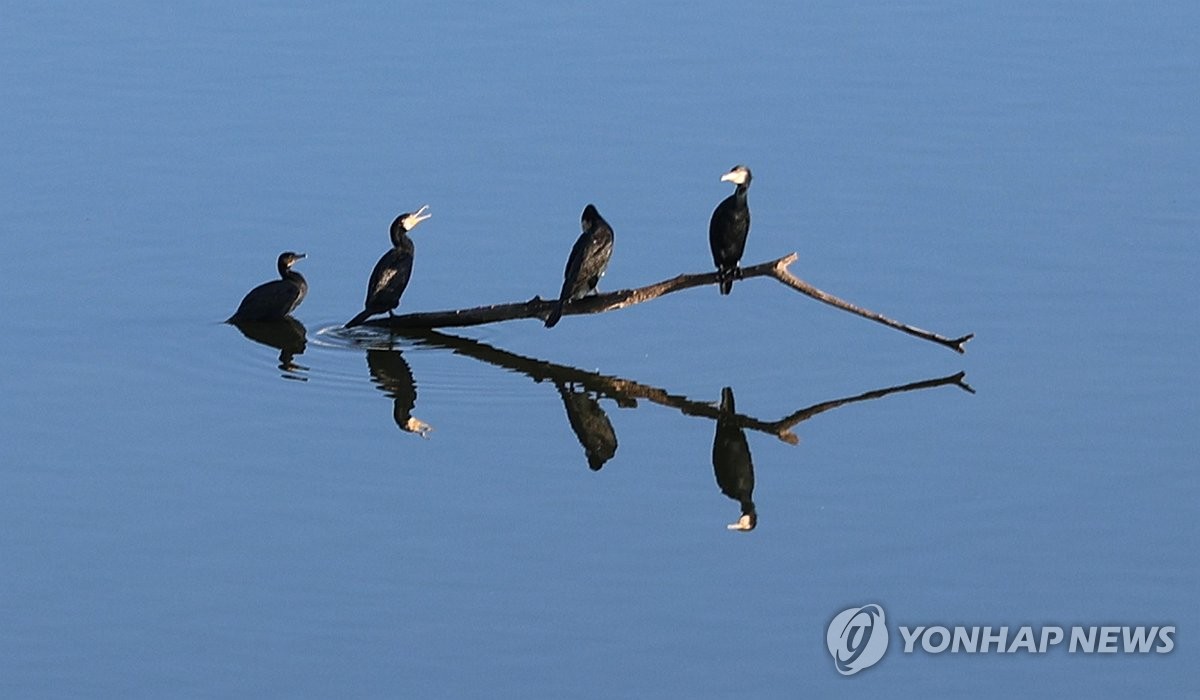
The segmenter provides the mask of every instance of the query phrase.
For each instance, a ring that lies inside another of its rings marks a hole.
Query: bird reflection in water
[[[416,434],[426,439],[433,427],[412,415],[417,396],[416,383],[410,367],[400,350],[389,347],[369,347],[366,352],[368,367],[372,379],[384,393],[393,399],[393,417],[397,426],[403,431]]]
[[[740,503],[741,515],[738,521],[727,526],[729,530],[750,531],[757,526],[757,514],[752,498],[754,486],[754,469],[746,435],[737,418],[732,387],[726,387],[722,390],[712,450],[712,462],[717,483],[723,494]]]
[[[294,363],[294,357],[303,354],[306,348],[306,327],[293,317],[287,316],[281,319],[265,321],[246,321],[230,320],[230,324],[235,326],[247,338],[257,343],[279,350],[279,362],[278,367],[284,378],[306,382],[308,378],[298,373],[308,371],[310,368]]]
[[[973,395],[974,390],[965,380],[964,372],[874,390],[812,404],[772,421],[737,412],[732,389],[724,388],[720,405],[697,400],[633,380],[603,374],[520,355],[475,340],[429,330],[411,330],[401,334],[421,345],[441,348],[527,377],[537,384],[552,382],[562,398],[570,424],[584,448],[591,468],[596,470],[615,454],[617,443],[611,424],[599,403],[599,399],[611,399],[623,408],[634,408],[642,401],[673,409],[684,415],[714,420],[716,424],[712,458],[717,483],[723,494],[739,502],[741,515],[738,521],[728,526],[730,530],[749,531],[757,526],[757,513],[753,501],[754,471],[746,435],[747,430],[769,435],[788,445],[798,445],[799,439],[794,430],[798,425],[816,416],[838,408],[901,393],[951,386]]]
[[[563,401],[569,423],[585,452],[589,467],[593,471],[599,471],[606,462],[614,456],[618,446],[617,438],[611,422],[597,399],[585,389],[576,390],[573,384],[566,382],[556,382],[556,387]]]

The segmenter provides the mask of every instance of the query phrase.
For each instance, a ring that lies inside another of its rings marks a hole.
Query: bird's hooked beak
[[[745,183],[746,179],[746,169],[738,167],[728,172],[721,176],[720,181],[727,182],[731,182],[736,185],[741,185]]]
[[[420,209],[406,217],[403,222],[405,230],[410,231],[423,221],[431,217],[431,214],[426,213],[429,208],[428,205],[423,205]]]

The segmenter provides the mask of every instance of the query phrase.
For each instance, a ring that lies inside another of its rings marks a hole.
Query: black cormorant
[[[720,203],[711,216],[709,235],[711,252],[720,280],[720,293],[726,295],[730,293],[735,278],[740,278],[741,272],[738,266],[743,254],[750,225],[750,213],[747,202],[747,193],[751,178],[751,171],[745,165],[737,165],[721,177],[721,181],[729,181],[736,185],[735,192]]]
[[[282,319],[292,312],[303,300],[307,292],[308,285],[303,276],[289,268],[306,255],[288,251],[280,254],[277,261],[277,266],[281,279],[269,281],[256,287],[246,294],[236,311],[226,322],[231,323],[254,321],[268,321]]]
[[[373,315],[387,312],[390,317],[398,304],[411,276],[414,252],[414,244],[407,234],[423,221],[431,217],[426,212],[429,206],[422,206],[418,211],[400,214],[393,222],[390,229],[390,235],[393,247],[379,259],[369,280],[364,310],[346,323],[345,327],[357,326]]]
[[[744,430],[737,422],[733,392],[730,387],[723,388],[712,452],[712,459],[716,480],[723,494],[739,502],[742,514],[736,523],[728,525],[729,530],[752,531],[757,525],[757,513],[752,498],[754,486],[754,471],[747,439]]]
[[[612,228],[600,215],[594,205],[588,203],[583,212],[581,218],[582,233],[574,244],[564,272],[564,280],[559,297],[545,322],[547,328],[553,327],[561,318],[563,306],[566,302],[578,299],[596,291],[598,281],[604,274],[612,254],[614,237]]]

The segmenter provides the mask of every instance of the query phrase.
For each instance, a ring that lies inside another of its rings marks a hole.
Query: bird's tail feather
[[[373,312],[365,309],[345,324],[344,327],[348,328],[360,325],[371,316]]]
[[[555,326],[561,318],[563,309],[563,302],[559,299],[555,304],[548,315],[545,321],[545,328],[551,328]]]

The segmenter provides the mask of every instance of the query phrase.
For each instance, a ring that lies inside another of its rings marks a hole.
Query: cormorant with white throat
[[[345,328],[360,325],[370,316],[386,312],[391,317],[411,277],[414,254],[414,244],[407,234],[429,217],[427,205],[414,212],[407,212],[400,215],[394,220],[390,228],[390,235],[393,247],[379,259],[369,280],[364,310],[346,323]]]
[[[736,187],[734,193],[721,202],[713,212],[710,222],[709,236],[711,252],[720,280],[720,294],[725,295],[730,293],[735,279],[741,276],[739,262],[743,255],[750,224],[750,213],[747,201],[747,193],[751,178],[751,171],[745,165],[737,165],[719,179],[734,183]]]

